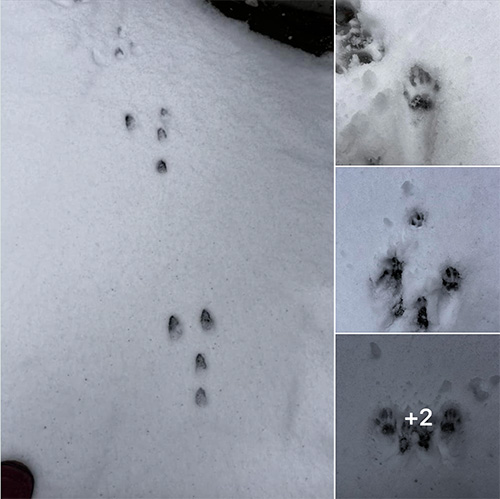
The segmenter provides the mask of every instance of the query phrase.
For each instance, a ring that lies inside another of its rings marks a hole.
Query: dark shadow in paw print
[[[445,434],[452,434],[456,432],[459,428],[462,420],[460,411],[456,406],[451,406],[446,409],[443,414],[442,420],[440,426],[441,432]]]
[[[352,5],[347,2],[337,1],[336,6],[336,22],[338,26],[344,26],[348,25],[351,20],[356,17],[356,12]]]
[[[178,319],[173,315],[172,315],[169,320],[168,325],[168,329],[169,335],[172,340],[176,340],[180,338],[182,336],[183,332],[182,328]]]
[[[442,275],[442,284],[445,289],[449,291],[453,290],[457,291],[460,287],[461,276],[457,269],[453,267],[449,266],[445,270]]]
[[[421,447],[426,450],[428,450],[430,445],[432,435],[432,431],[431,427],[423,426],[418,425],[420,426],[416,426],[414,430],[417,434],[418,435],[418,439],[417,444]]]
[[[393,415],[392,409],[388,408],[382,408],[379,413],[378,417],[375,420],[375,424],[380,427],[381,433],[385,435],[393,435],[396,430],[396,421]]]
[[[210,313],[205,309],[204,308],[201,314],[200,321],[203,330],[207,331],[213,328],[214,322],[212,317]]]
[[[423,226],[425,219],[425,215],[422,211],[414,210],[411,214],[409,218],[409,223],[410,225],[418,228]]]
[[[201,407],[206,406],[208,402],[206,393],[204,389],[200,387],[197,391],[195,395],[195,404]]]
[[[424,296],[417,298],[417,309],[418,307],[417,316],[417,324],[421,330],[422,329],[427,330],[429,324],[427,316],[427,300]]]
[[[402,424],[400,433],[399,438],[399,450],[401,454],[403,454],[410,449],[411,445],[411,428],[408,421],[404,421]]]
[[[136,128],[136,121],[132,114],[128,114],[125,116],[125,120],[126,128],[131,131],[132,130]]]
[[[195,364],[196,371],[202,370],[206,370],[207,368],[207,366],[205,358],[203,355],[204,354],[199,353],[196,357]]]
[[[159,160],[157,163],[156,167],[158,172],[161,173],[166,173],[167,171],[167,166],[165,161],[163,160]]]
[[[405,309],[403,305],[403,297],[401,296],[399,301],[393,306],[392,311],[393,315],[396,317],[400,317],[404,314],[405,310]]]
[[[404,265],[404,262],[399,260],[396,255],[394,257],[387,259],[384,263],[384,269],[378,280],[378,283],[386,282],[389,286],[390,285],[394,286],[396,290],[399,290],[401,284]]]
[[[157,131],[157,137],[160,142],[166,139],[167,138],[167,134],[164,128],[159,128]]]

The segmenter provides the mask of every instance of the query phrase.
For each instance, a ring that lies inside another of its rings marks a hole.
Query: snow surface
[[[442,498],[468,498],[495,499],[499,497],[500,472],[499,389],[498,385],[500,340],[499,335],[339,335],[336,339],[336,375],[337,499]],[[404,454],[400,454],[397,442],[400,424],[411,412],[417,417],[423,407],[431,409],[434,421],[432,437],[427,451],[415,444]],[[442,409],[452,402],[462,413],[461,429],[446,437],[440,430]],[[397,412],[398,430],[394,435],[383,435],[373,421],[382,407],[390,407]],[[469,384],[476,378],[482,378],[485,395],[481,401],[471,389]],[[370,343],[375,343],[381,352],[379,357],[372,355]]]
[[[336,75],[337,164],[370,164],[380,158],[378,164],[494,165],[500,163],[500,98],[500,38],[497,33],[500,22],[500,3],[496,0],[361,0],[358,17],[362,27],[374,39],[369,49],[377,55],[383,47],[383,58],[368,64],[352,64],[345,73]],[[435,108],[431,111],[414,111],[409,108],[403,94],[409,71],[416,64],[422,67],[439,82]]]
[[[336,169],[336,331],[350,332],[401,331],[417,331],[415,303],[419,297],[426,296],[428,303],[429,331],[470,332],[499,332],[500,325],[500,168],[393,168],[373,167],[359,168],[344,167]],[[402,282],[402,294],[406,309],[403,316],[394,320],[390,313],[395,300],[391,292],[375,285],[382,271],[383,261],[395,255],[404,262]],[[449,264],[457,269],[462,277],[460,290],[448,292],[443,290],[441,279],[442,272]],[[410,226],[409,217],[414,208],[426,214],[422,227]]]
[[[227,19],[202,0],[134,1],[6,0],[2,2],[2,185],[2,342],[3,350],[2,383],[3,459],[22,459],[35,471],[38,497],[177,497],[330,498],[333,492],[332,298],[333,278],[333,142],[333,57],[319,59],[250,32],[244,24]],[[166,321],[174,313],[185,331],[179,342],[169,341]],[[215,330],[203,332],[198,318],[206,306],[214,316]],[[166,142],[157,141],[161,107],[168,109]],[[209,405],[197,408],[194,399],[200,385],[206,390]],[[208,371],[195,373],[195,356],[204,352]],[[127,131],[124,120],[126,113],[134,115],[138,127]],[[154,166],[163,158],[169,171],[160,175]]]

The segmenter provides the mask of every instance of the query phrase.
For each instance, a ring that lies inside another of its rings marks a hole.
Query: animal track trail
[[[183,335],[183,329],[180,321],[176,315],[171,315],[168,321],[168,335],[171,341],[174,343],[178,342]],[[194,360],[194,371],[197,376],[205,377],[208,370],[208,362],[205,354],[198,352]],[[201,385],[196,391],[194,395],[194,401],[197,407],[204,407],[208,405],[208,397],[206,389]],[[203,330],[209,330],[215,325],[212,317],[206,309],[203,309],[200,319],[200,324]]]
[[[159,115],[160,127],[156,123],[155,130],[156,139],[160,143],[167,141],[167,134],[166,127],[169,121],[170,117],[169,113],[166,108],[162,107],[160,110]],[[128,111],[124,116],[125,127],[127,131],[133,134],[138,132],[139,127],[138,120],[135,115]],[[167,161],[163,158],[157,158],[155,165],[156,171],[161,174],[168,173]]]
[[[407,212],[404,221],[408,228],[404,230],[401,238],[385,256],[379,259],[378,269],[369,280],[373,305],[380,320],[378,331],[408,332],[450,331],[453,327],[461,305],[463,279],[459,265],[453,264],[436,265],[433,271],[423,279],[415,263],[419,261],[418,248],[418,239],[425,229],[429,214],[421,208],[414,208]],[[385,226],[392,228],[393,224],[389,219],[384,219]],[[420,284],[415,286],[414,279]],[[406,271],[408,265],[410,270]]]

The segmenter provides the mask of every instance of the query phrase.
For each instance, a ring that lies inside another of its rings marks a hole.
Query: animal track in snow
[[[176,341],[182,337],[183,331],[179,320],[176,315],[171,315],[168,322],[168,332],[171,340]],[[194,360],[195,373],[201,374],[208,370],[208,366],[206,356],[202,353],[198,353]],[[194,399],[197,406],[202,407],[206,406],[208,403],[208,398],[205,388],[199,387],[196,392]],[[202,313],[202,318],[205,320],[200,322],[203,329],[206,329],[207,321],[212,328],[213,322],[209,314],[207,317],[208,312],[204,309]]]
[[[463,439],[457,439],[455,435],[462,432],[463,418],[461,411],[456,404],[448,402],[440,409],[438,418],[434,415],[425,420],[430,425],[421,425],[424,421],[422,418],[410,424],[410,420],[404,419],[410,414],[410,406],[403,411],[395,406],[386,406],[379,411],[374,419],[376,434],[373,441],[378,447],[385,448],[392,447],[393,451],[385,454],[387,458],[397,454],[402,455],[413,452],[415,448],[419,452],[429,452],[434,456],[440,456],[445,459],[449,457],[450,445],[463,445]],[[437,445],[432,443],[437,439]]]
[[[414,210],[411,214],[409,218],[409,224],[412,226],[419,228],[423,226],[425,219],[425,215],[424,213],[417,210]]]
[[[377,418],[375,418],[375,424],[380,427],[380,432],[384,435],[393,435],[395,432],[397,423],[394,417],[392,409],[388,407],[383,407],[380,411]]]
[[[412,444],[411,437],[411,427],[408,421],[403,420],[400,431],[398,440],[399,450],[400,453],[403,454],[409,450]]]
[[[380,61],[384,55],[384,47],[381,41],[376,39],[368,28],[362,25],[358,17],[358,10],[351,0],[337,0],[336,5],[336,39],[337,51],[336,72],[341,74],[349,70],[350,67],[357,65],[369,64],[375,61]]]
[[[203,354],[199,353],[200,354],[197,354],[195,361],[195,367],[196,371],[205,370],[207,369],[207,366],[205,358]]]
[[[200,318],[200,322],[203,329],[203,330],[208,331],[212,329],[214,325],[214,322],[210,312],[205,309],[203,309]]]
[[[172,340],[177,340],[181,338],[183,334],[183,331],[179,321],[176,316],[173,315],[169,317],[168,328],[169,335]]]
[[[447,291],[458,290],[460,287],[461,276],[460,275],[456,268],[450,266],[445,269],[442,276],[442,285]]]
[[[200,387],[197,391],[195,395],[195,402],[197,406],[203,407],[207,405],[208,401],[206,393],[204,389]]]
[[[461,423],[461,417],[459,409],[453,406],[446,409],[445,408],[440,425],[441,432],[447,434],[451,434],[459,430]]]
[[[418,250],[420,243],[419,238],[425,231],[433,229],[432,225],[427,228],[428,212],[420,206],[415,208],[413,196],[413,186],[407,181],[402,184],[403,192],[413,205],[401,220],[401,235],[396,241],[392,240],[391,244],[385,255],[379,258],[379,262],[368,281],[375,314],[379,319],[376,331],[407,332],[419,332],[450,331],[454,329],[463,295],[463,284],[465,280],[461,265],[450,260],[428,271],[429,266],[427,261],[422,259],[422,253]],[[384,226],[392,234],[397,230],[390,219],[383,218]]]
[[[125,117],[125,123],[127,130],[131,131],[135,129],[137,125],[137,123],[133,115],[129,114],[126,114]]]
[[[164,128],[158,128],[157,133],[157,137],[160,142],[166,139],[167,137],[167,136],[166,132]]]
[[[417,299],[417,323],[418,327],[422,330],[427,330],[429,325],[427,314],[427,300],[423,295]]]
[[[166,173],[167,171],[167,166],[165,161],[163,160],[158,160],[156,164],[156,168],[159,173]]]
[[[347,114],[339,119],[342,123],[337,135],[337,164],[346,165],[420,165],[433,164],[434,152],[439,123],[439,102],[443,93],[437,80],[423,65],[412,64],[401,78],[384,87],[379,87],[379,79],[376,67],[357,71],[357,79],[352,82],[359,92],[368,96],[359,101],[363,103],[358,106],[349,103],[350,119]],[[338,50],[337,72],[344,72],[354,64],[347,62],[355,49],[342,47],[341,43]],[[364,51],[368,49],[362,48],[355,50]]]
[[[440,89],[438,82],[432,78],[430,74],[419,66],[415,65],[410,69],[409,78],[409,85],[406,85],[403,94],[407,101],[410,108],[415,111],[419,110],[426,111],[433,109],[435,105],[435,95]]]

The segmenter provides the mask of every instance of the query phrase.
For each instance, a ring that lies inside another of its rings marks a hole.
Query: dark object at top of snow
[[[316,56],[320,56],[327,52],[333,52],[333,14],[324,13],[295,8],[292,2],[287,3],[274,1],[258,2],[257,6],[248,5],[244,0],[206,0],[228,17],[242,21],[247,22],[251,30],[269,37],[281,42],[303,50]]]
[[[336,21],[338,25],[343,26],[347,25],[356,15],[356,11],[350,3],[342,0],[337,0],[336,5]]]

